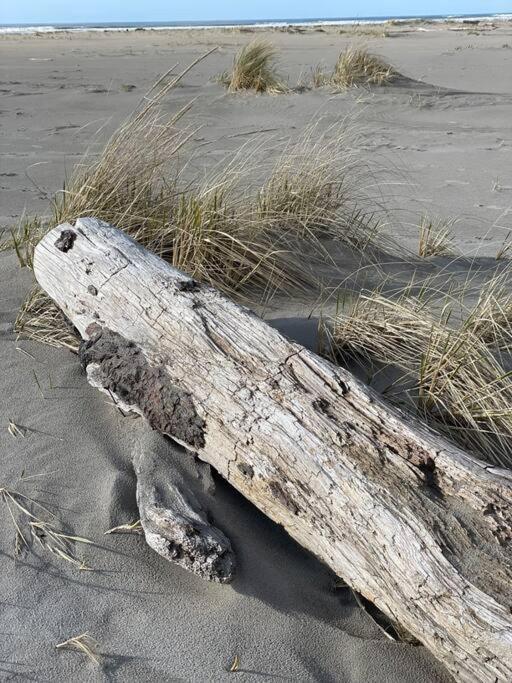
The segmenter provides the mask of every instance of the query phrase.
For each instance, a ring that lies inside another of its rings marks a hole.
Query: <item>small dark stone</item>
[[[65,253],[72,249],[77,236],[75,232],[71,230],[67,229],[62,231],[59,238],[55,242],[55,247],[61,251]]]
[[[93,285],[89,285],[87,289],[88,291],[91,295],[95,296],[99,293],[98,292],[97,288]]]

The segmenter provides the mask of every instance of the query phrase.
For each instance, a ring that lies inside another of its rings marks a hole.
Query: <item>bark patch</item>
[[[192,398],[187,392],[172,384],[168,375],[163,367],[150,365],[139,347],[112,330],[94,323],[87,329],[90,339],[82,341],[79,351],[80,360],[84,368],[91,364],[97,365],[97,374],[103,387],[128,405],[137,406],[154,429],[161,433],[168,435],[196,448],[203,448],[205,423],[197,414]]]

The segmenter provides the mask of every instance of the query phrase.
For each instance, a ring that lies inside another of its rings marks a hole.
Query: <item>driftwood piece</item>
[[[312,551],[355,589],[420,640],[446,665],[459,681],[512,681],[512,575],[510,545],[512,537],[512,473],[480,462],[413,419],[390,407],[349,373],[288,340],[249,311],[177,271],[114,228],[93,219],[80,219],[76,224],[56,227],[37,245],[34,266],[37,279],[87,341],[88,379],[146,417],[151,425],[196,452],[272,519],[283,525],[300,544]]]
[[[133,463],[137,481],[136,493],[141,522],[146,541],[150,547],[165,558],[179,565],[205,579],[222,583],[228,583],[233,579],[235,572],[235,559],[230,542],[223,533],[208,521],[206,513],[197,499],[183,473],[179,463],[170,459],[169,449],[162,448],[163,444],[151,446],[144,441],[138,444]]]

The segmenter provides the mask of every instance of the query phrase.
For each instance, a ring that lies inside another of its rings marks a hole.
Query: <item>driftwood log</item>
[[[460,681],[512,681],[512,575],[510,545],[512,537],[512,473],[480,462],[413,419],[390,407],[349,373],[288,340],[248,310],[176,270],[114,228],[93,219],[81,219],[74,225],[57,226],[37,245],[34,265],[36,278],[86,340],[81,353],[91,382],[146,418],[153,428],[168,435],[209,463],[253,503],[375,605],[424,643]]]

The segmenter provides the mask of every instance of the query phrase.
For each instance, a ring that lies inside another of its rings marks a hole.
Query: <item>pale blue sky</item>
[[[416,15],[512,12],[512,0],[357,0],[346,1],[324,0],[259,0],[251,2],[236,0],[192,0],[175,2],[164,0],[0,0],[0,23],[43,23],[141,21],[233,20],[238,19],[272,19],[287,18]]]

